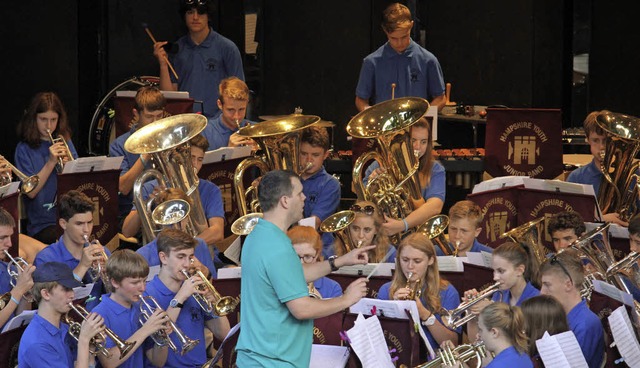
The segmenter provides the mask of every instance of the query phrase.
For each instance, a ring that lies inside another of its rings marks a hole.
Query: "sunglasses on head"
[[[570,274],[566,268],[557,256],[557,255],[553,254],[549,259],[550,264],[554,265],[555,264],[559,265],[560,267],[567,276],[572,284],[574,283]]]
[[[370,216],[374,214],[375,210],[375,208],[374,207],[370,205],[362,206],[355,204],[353,205],[352,205],[350,209],[351,211],[363,213]]]
[[[185,3],[187,5],[192,5],[203,6],[207,4],[208,2],[208,0],[186,0]]]

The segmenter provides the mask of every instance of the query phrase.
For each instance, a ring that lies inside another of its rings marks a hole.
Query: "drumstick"
[[[382,264],[386,262],[386,261],[391,255],[395,249],[393,246],[390,249],[383,258],[383,259],[379,261],[379,262],[374,269],[370,272],[366,278],[367,282],[369,280],[371,276],[375,273]]]
[[[146,32],[154,44],[158,42],[156,40],[155,38],[145,23],[142,24]],[[179,78],[175,70],[170,62],[166,56],[165,55],[165,59],[167,62],[168,66],[172,72],[176,79],[180,79]]]

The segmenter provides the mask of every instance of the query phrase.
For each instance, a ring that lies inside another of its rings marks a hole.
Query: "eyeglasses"
[[[187,5],[191,5],[204,6],[207,4],[208,0],[185,0],[185,4]]]
[[[374,214],[375,210],[375,208],[374,207],[370,205],[362,206],[355,204],[350,207],[351,211],[363,213],[370,216]]]
[[[567,276],[572,284],[573,284],[573,281],[571,276],[567,269],[562,263],[558,257],[555,254],[551,256],[549,260],[550,264],[554,265],[555,264],[559,265],[563,271]]]
[[[299,256],[300,260],[304,263],[313,263],[315,260],[317,256],[316,254],[312,255],[310,255],[306,254],[308,255]]]

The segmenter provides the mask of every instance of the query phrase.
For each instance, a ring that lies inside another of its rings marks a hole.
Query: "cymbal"
[[[289,115],[263,115],[259,116],[259,119],[264,120],[279,120],[288,117],[297,115],[295,114],[291,114]],[[328,121],[324,120],[320,120],[315,126],[328,128],[332,128],[335,127],[335,123]]]

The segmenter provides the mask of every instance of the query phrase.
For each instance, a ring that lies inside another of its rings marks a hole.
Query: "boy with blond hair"
[[[468,252],[479,252],[483,251],[492,253],[493,249],[479,242],[476,238],[482,230],[483,215],[480,206],[469,200],[464,200],[458,202],[451,207],[449,211],[449,218],[450,222],[448,227],[449,241],[452,249],[457,249],[457,255],[462,257],[466,256]],[[436,247],[436,255],[441,257],[445,255],[439,247]]]

